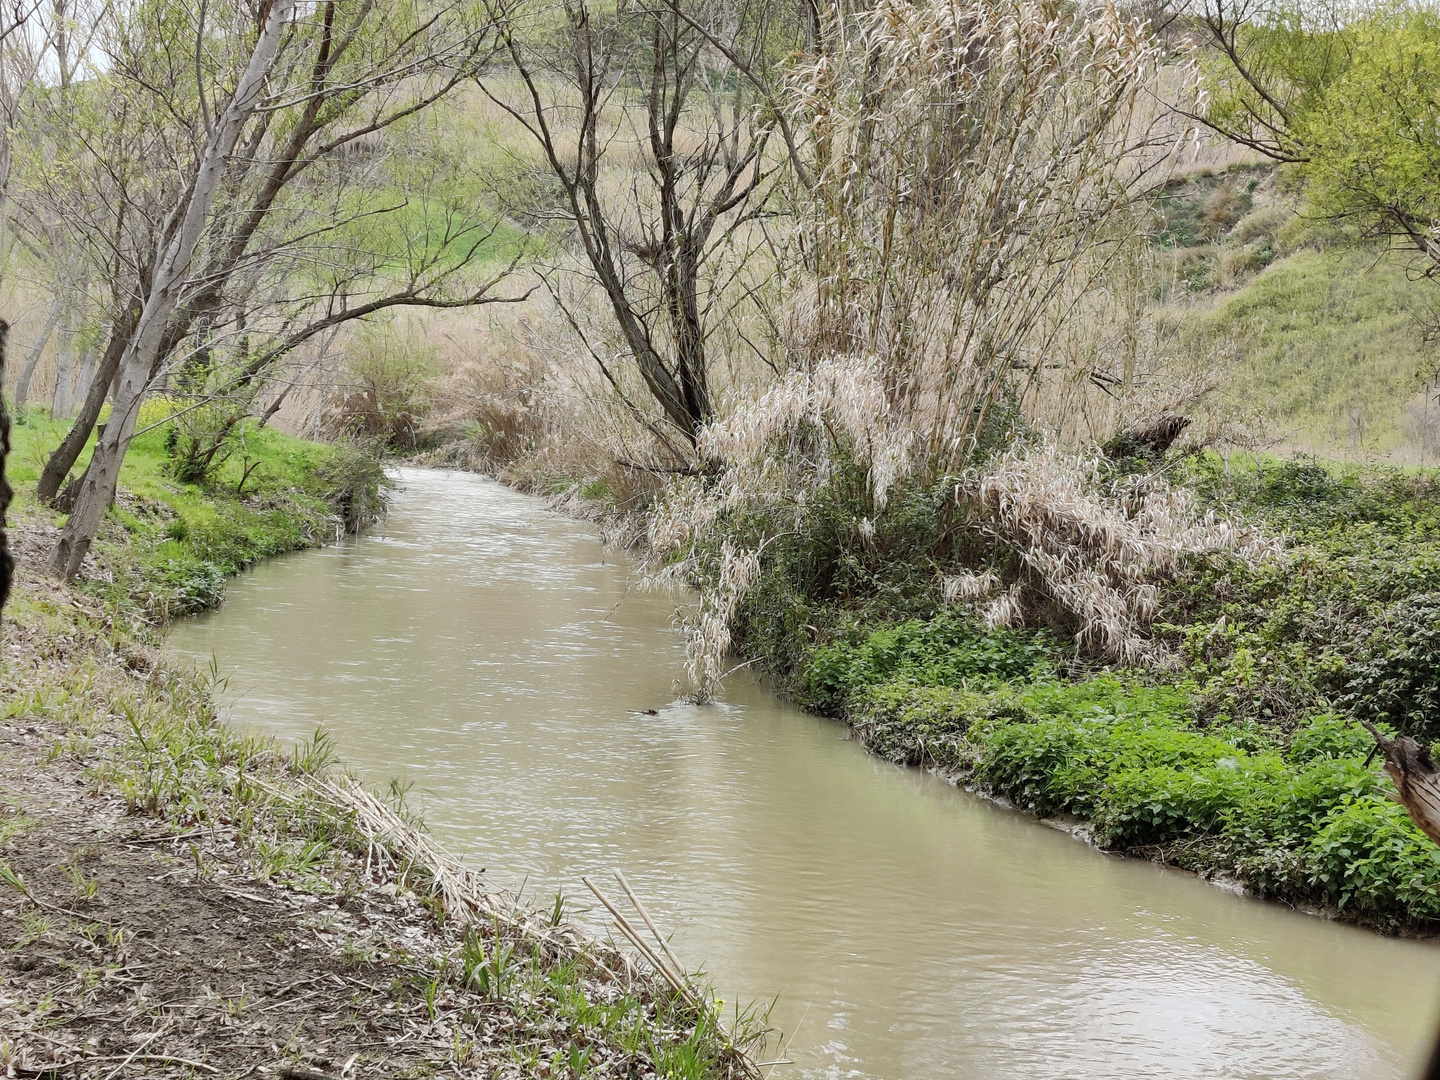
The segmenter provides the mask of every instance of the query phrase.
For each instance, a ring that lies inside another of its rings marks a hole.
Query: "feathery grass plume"
[[[1000,576],[992,567],[979,573],[969,572],[943,578],[941,584],[941,592],[946,603],[953,604],[991,596],[1001,584]]]
[[[1077,642],[1119,662],[1161,662],[1165,658],[1143,634],[1157,613],[1158,582],[1174,574],[1187,557],[1222,550],[1253,561],[1279,551],[1273,540],[1198,510],[1191,493],[1154,476],[1107,482],[1099,454],[1070,455],[1051,442],[1012,447],[982,468],[971,470],[956,483],[955,496],[975,524],[1014,556],[1021,572],[1009,591],[994,599],[984,615],[990,626],[1015,626],[1042,601],[1055,604],[1079,620]]]
[[[1128,212],[1137,197],[1154,186],[1188,132],[1176,127],[1162,107],[1162,68],[1174,58],[1145,22],[1097,0],[1062,6],[1046,0],[883,0],[865,14],[834,18],[833,48],[799,70],[792,84],[795,127],[806,135],[814,178],[801,209],[802,266],[779,327],[797,367],[810,367],[828,357],[874,357],[886,396],[921,436],[921,463],[933,476],[965,464],[996,403],[1025,400],[1053,360],[1048,345],[1064,324],[1064,314],[1106,269],[1139,219]],[[1167,82],[1183,98],[1196,92],[1192,66],[1181,64],[1182,78]]]
[[[837,358],[820,362],[812,370],[791,372],[756,400],[738,405],[722,420],[705,428],[699,440],[699,452],[717,467],[713,476],[678,480],[658,504],[649,519],[650,584],[671,583],[701,586],[701,601],[683,620],[687,644],[687,666],[698,700],[707,699],[719,685],[731,639],[731,626],[738,606],[758,577],[761,552],[776,536],[803,531],[813,496],[829,482],[843,459],[864,467],[866,514],[855,522],[861,543],[874,534],[874,516],[884,509],[891,488],[910,474],[915,433],[897,417],[882,384],[879,366],[871,357],[859,361]],[[742,535],[735,528],[737,521],[757,524]]]

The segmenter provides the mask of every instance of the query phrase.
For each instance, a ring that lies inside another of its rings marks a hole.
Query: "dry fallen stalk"
[[[682,972],[678,973],[672,970],[660,958],[649,945],[645,943],[633,926],[600,889],[587,877],[582,877],[582,881],[613,916],[617,925],[625,936],[670,985],[679,994],[688,1002],[698,1008],[701,1004],[689,986]]]
[[[645,907],[633,890],[622,872],[616,869],[615,877],[645,923],[661,946],[666,956],[674,966],[677,972],[684,976],[685,969],[670,947],[668,943],[656,926]]]
[[[327,779],[311,780],[312,786],[327,799],[354,812],[357,827],[366,838],[370,848],[383,861],[424,869],[447,913],[462,923],[499,924],[523,939],[535,941],[557,954],[584,956],[595,968],[617,984],[620,980],[599,954],[598,943],[587,939],[575,927],[540,925],[531,914],[519,910],[504,896],[486,889],[478,874],[468,869],[351,777],[337,782]],[[630,922],[588,878],[581,879],[612,914],[625,937],[658,975],[690,1006],[700,1011],[707,1008],[644,908],[622,877],[621,884],[674,965],[674,970],[641,937]],[[623,951],[618,954],[619,963],[632,978],[638,974]]]

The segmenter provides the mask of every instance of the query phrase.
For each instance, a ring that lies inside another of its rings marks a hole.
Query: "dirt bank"
[[[324,738],[292,750],[232,731],[216,719],[204,680],[169,663],[135,611],[40,578],[33,568],[38,536],[20,524],[18,585],[4,616],[0,705],[0,1074],[114,1080],[137,1076],[418,1077],[426,1076],[723,1077],[755,1075],[754,1067],[723,1028],[707,994],[693,984],[672,985],[640,958],[588,937],[555,912],[524,911],[442,854],[394,805],[368,795],[339,772]]]

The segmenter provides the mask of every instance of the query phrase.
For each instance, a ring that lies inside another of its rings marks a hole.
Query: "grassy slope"
[[[176,482],[169,474],[163,427],[138,436],[127,455],[121,475],[122,496],[96,546],[112,580],[91,579],[81,587],[114,599],[135,598],[153,615],[184,614],[218,603],[225,579],[264,557],[315,545],[335,536],[338,519],[324,468],[335,452],[328,446],[291,437],[269,428],[251,428],[244,433],[242,449],[222,464],[206,487]],[[14,450],[7,470],[18,494],[14,514],[20,519],[58,523],[61,518],[39,504],[32,491],[48,454],[63,436],[67,426],[31,409],[13,431]],[[239,496],[235,495],[246,465],[257,461]]]
[[[1191,315],[1191,330],[1204,339],[1233,341],[1241,357],[1225,395],[1234,399],[1267,402],[1288,444],[1313,448],[1340,447],[1351,453],[1383,453],[1397,450],[1415,437],[1409,426],[1409,408],[1421,387],[1420,375],[1429,361],[1413,315],[1428,287],[1410,279],[1404,258],[1363,251],[1304,251],[1279,259],[1237,292],[1219,297],[1211,309]]]
[[[1267,406],[1273,422],[1269,434],[1293,448],[1350,455],[1393,454],[1412,461],[1420,455],[1420,433],[1412,413],[1422,387],[1422,373],[1434,370],[1435,352],[1422,341],[1417,319],[1431,318],[1438,295],[1432,282],[1414,280],[1404,252],[1387,253],[1297,216],[1298,198],[1269,167],[1246,166],[1174,180],[1156,206],[1153,236],[1162,279],[1174,283],[1159,290],[1167,320],[1181,324],[1183,341],[1198,352],[1236,358],[1219,392],[1233,402]]]

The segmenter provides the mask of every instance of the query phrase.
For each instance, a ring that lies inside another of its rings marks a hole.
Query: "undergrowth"
[[[816,533],[776,540],[739,612],[737,638],[802,705],[848,720],[871,750],[897,762],[935,767],[1039,815],[1083,818],[1098,845],[1241,881],[1258,895],[1335,910],[1345,917],[1390,930],[1432,930],[1440,925],[1440,854],[1400,808],[1358,717],[1427,742],[1440,737],[1440,480],[1425,471],[1331,466],[1311,459],[1222,461],[1212,454],[1176,463],[1177,480],[1216,513],[1283,538],[1283,551],[1258,560],[1220,551],[1193,556],[1160,585],[1152,638],[1165,662],[1131,667],[1112,665],[1079,644],[1064,611],[1032,611],[1027,628],[987,628],[979,604],[945,591],[946,580],[984,568],[983,548],[943,503],[944,482],[898,492],[866,544],[845,535],[844,486],[831,485]]]

